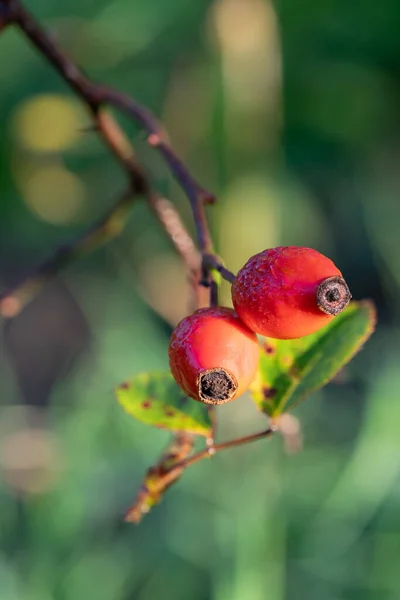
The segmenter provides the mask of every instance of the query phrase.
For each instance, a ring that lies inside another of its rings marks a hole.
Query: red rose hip
[[[238,317],[232,309],[221,307],[199,309],[179,323],[172,334],[168,351],[172,375],[185,393],[196,400],[209,404],[222,404],[234,399],[245,392],[254,378],[258,365],[260,350],[257,337]]]
[[[310,248],[290,246],[268,249],[250,258],[239,272],[232,286],[232,298],[234,307],[239,317],[252,331],[265,336],[278,339],[292,339],[302,337],[318,331],[328,323],[348,305],[351,298],[351,294],[341,273],[330,259]]]

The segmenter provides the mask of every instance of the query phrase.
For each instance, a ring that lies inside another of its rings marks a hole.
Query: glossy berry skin
[[[244,393],[254,378],[258,366],[260,351],[257,336],[244,325],[232,309],[223,307],[199,309],[178,324],[171,337],[169,348],[170,369],[176,381],[185,393],[196,400],[211,404],[221,404],[229,401]]]
[[[345,308],[350,301],[351,295],[340,271],[330,259],[310,248],[289,246],[268,249],[250,258],[239,272],[232,286],[232,298],[235,309],[242,321],[253,331],[264,336],[279,339],[294,339],[314,333],[323,327]]]

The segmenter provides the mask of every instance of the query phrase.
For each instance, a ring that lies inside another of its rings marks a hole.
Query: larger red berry
[[[178,324],[171,337],[169,348],[169,357],[171,371],[176,381],[186,394],[197,400],[210,404],[222,404],[231,400],[245,392],[254,378],[258,364],[260,351],[257,336],[244,325],[232,309],[221,307],[200,309],[184,319]]]
[[[330,259],[310,248],[289,246],[269,249],[251,257],[238,274],[232,287],[232,299],[237,314],[252,331],[271,338],[284,339],[299,338],[315,332],[324,326],[348,305],[351,295],[340,271]]]

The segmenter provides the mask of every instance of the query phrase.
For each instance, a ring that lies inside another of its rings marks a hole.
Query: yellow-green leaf
[[[169,371],[162,372],[151,372],[138,374],[130,380],[123,383],[116,389],[117,400],[127,412],[138,420],[152,426],[177,431],[183,431],[208,437],[212,435],[212,426],[209,409],[203,404],[187,397],[177,385]]]
[[[329,382],[352,357],[358,352],[374,330],[376,318],[373,302],[363,301],[361,302],[352,302],[346,310],[335,318],[325,327],[316,333],[296,340],[278,340],[266,339],[263,348],[258,373],[250,389],[252,396],[259,408],[273,418],[297,404],[310,394]]]

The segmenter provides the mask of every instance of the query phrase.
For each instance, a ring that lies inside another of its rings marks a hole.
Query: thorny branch
[[[198,183],[170,145],[166,132],[151,112],[126,95],[104,85],[93,82],[59,47],[56,42],[39,24],[30,12],[26,10],[20,0],[0,0],[0,32],[10,26],[16,27],[54,68],[86,106],[93,120],[93,127],[128,176],[128,188],[107,213],[92,224],[82,235],[58,248],[45,262],[0,296],[0,316],[7,318],[15,317],[50,278],[83,254],[89,252],[118,235],[123,229],[136,195],[145,198],[188,268],[194,287],[201,285],[210,287],[210,305],[218,304],[218,284],[215,272],[231,283],[236,278],[215,255],[204,205],[215,203],[215,197]],[[222,450],[268,437],[277,429],[272,425],[268,429],[256,434],[217,444],[210,438],[205,449],[193,455],[193,435],[185,433],[176,433],[167,451],[147,473],[136,502],[126,515],[126,520],[138,522],[151,506],[159,501],[164,491],[177,480],[187,467]],[[172,203],[158,194],[152,187],[146,174],[137,160],[132,146],[122,130],[107,108],[113,108],[129,116],[146,131],[148,144],[157,149],[189,200],[195,224],[198,249]],[[213,436],[215,432],[215,414],[212,414]]]
[[[194,282],[209,286],[213,280],[209,273],[214,269],[220,272],[222,277],[232,280],[235,276],[222,266],[213,253],[213,247],[205,212],[205,204],[215,202],[215,197],[198,183],[172,148],[161,125],[148,109],[140,105],[131,98],[104,85],[95,83],[64,54],[52,38],[18,0],[0,0],[0,31],[8,26],[16,26],[55,69],[84,103],[94,119],[95,129],[128,175],[129,187],[121,199],[117,200],[112,209],[77,239],[57,249],[47,261],[0,296],[0,315],[4,317],[15,317],[46,281],[78,256],[82,250],[90,250],[111,239],[122,230],[128,216],[133,199],[138,195],[145,197],[185,262]],[[122,130],[106,108],[111,107],[127,114],[146,131],[148,143],[158,150],[190,201],[195,224],[199,253],[173,205],[156,193],[135,157],[133,149]]]
[[[262,439],[270,437],[278,430],[273,426],[256,434],[252,434],[244,437],[238,438],[217,444],[211,446],[174,464],[167,470],[168,474],[176,469],[184,469],[208,457],[210,457],[223,450],[253,442]]]
[[[150,509],[161,500],[163,495],[168,488],[180,478],[186,468],[206,458],[210,458],[220,451],[270,437],[277,430],[273,426],[258,433],[217,444],[212,445],[193,455],[192,452],[194,443],[191,435],[183,432],[177,433],[174,439],[157,463],[148,470],[134,504],[130,507],[125,516],[125,520],[137,524]]]
[[[192,453],[194,445],[194,436],[186,432],[179,432],[175,436],[155,465],[149,468],[139,491],[136,501],[125,514],[125,521],[135,523],[139,523],[144,515],[150,510],[152,506],[158,503],[167,489],[178,480],[185,470],[185,466],[177,466],[183,461]]]

